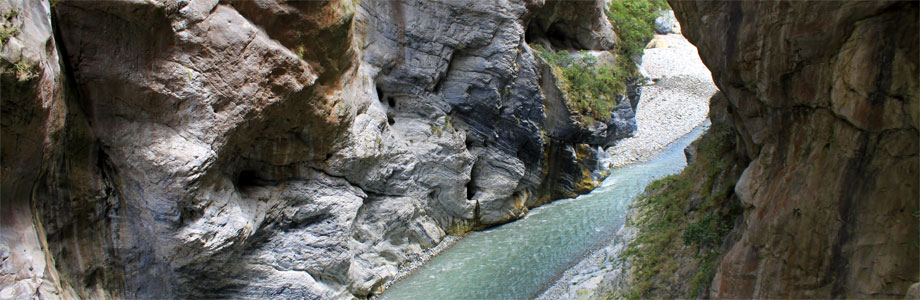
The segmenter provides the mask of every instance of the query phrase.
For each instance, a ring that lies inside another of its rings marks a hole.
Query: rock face
[[[530,207],[591,189],[597,147],[635,130],[631,101],[623,101],[611,121],[579,128],[565,108],[548,113],[553,84],[524,38],[549,29],[553,41],[575,49],[610,50],[616,37],[601,10],[604,2],[366,1],[60,1],[12,1],[0,2],[4,30],[18,27],[2,45],[2,239],[0,243],[0,296],[30,298],[351,298],[371,295],[404,264],[448,235],[507,222],[524,216]],[[563,135],[546,134],[551,124],[562,124],[581,134]]]
[[[0,299],[27,299],[33,295],[53,297],[64,292],[58,289],[60,277],[49,252],[47,239],[38,216],[33,214],[34,206],[33,197],[42,186],[41,182],[54,181],[67,184],[73,180],[85,180],[91,182],[96,178],[75,179],[84,176],[78,170],[86,166],[75,163],[66,167],[76,169],[74,173],[49,178],[48,172],[62,173],[61,157],[68,142],[81,139],[85,133],[85,124],[79,120],[72,120],[72,127],[65,127],[66,122],[75,117],[69,112],[75,108],[64,97],[64,78],[53,32],[47,3],[13,0],[0,3],[1,32],[13,34],[17,37],[0,40],[0,108],[2,112],[0,138],[2,142],[0,165],[2,172],[0,179]],[[73,188],[76,194],[89,187],[82,186]],[[68,140],[64,136],[66,132],[73,133]],[[75,156],[81,156],[81,151],[72,151]]]
[[[732,242],[718,265],[710,296],[717,298],[901,298],[920,277],[917,248],[918,236],[918,161],[920,111],[918,69],[918,4],[914,2],[855,2],[837,3],[790,1],[755,2],[717,1],[713,2],[670,1],[687,37],[698,47],[703,60],[730,103],[727,116],[743,146],[740,152],[751,159],[734,190],[745,208],[743,224],[735,228],[741,239]]]
[[[673,10],[669,10],[660,12],[658,17],[656,17],[655,22],[655,30],[657,34],[680,33],[679,24],[676,20]]]
[[[546,0],[542,7],[537,7],[539,2],[534,3],[530,13],[534,15],[527,28],[527,42],[535,42],[548,43],[545,48],[569,49],[608,50],[615,45],[616,35],[604,12],[604,7],[608,1],[600,1],[596,0],[582,1]]]

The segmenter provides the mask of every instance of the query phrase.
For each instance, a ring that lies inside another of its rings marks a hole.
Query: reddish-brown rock
[[[918,161],[920,111],[918,69],[918,32],[918,2],[720,1],[671,1],[686,37],[698,47],[703,60],[711,70],[715,81],[730,101],[728,116],[743,142],[744,154],[752,159],[734,189],[745,207],[740,239],[724,254],[711,288],[712,298],[896,298],[904,296],[909,286],[920,279],[918,240],[918,190]]]

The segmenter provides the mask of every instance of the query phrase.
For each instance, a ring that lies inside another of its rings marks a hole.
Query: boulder
[[[656,34],[661,34],[680,33],[679,24],[674,14],[674,10],[663,10],[665,11],[660,11],[654,21],[655,28]]]

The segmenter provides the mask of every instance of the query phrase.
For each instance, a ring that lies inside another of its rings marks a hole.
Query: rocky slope
[[[918,68],[918,2],[848,2],[844,3],[787,1],[757,2],[719,1],[671,1],[686,37],[695,44],[729,103],[724,115],[738,140],[737,154],[749,159],[733,191],[744,210],[743,219],[725,242],[709,295],[715,298],[902,298],[910,285],[920,280],[918,262],[918,162],[920,112]]]
[[[526,40],[560,49],[610,50],[616,37],[602,11],[604,1],[305,1],[53,1],[12,0],[0,3],[2,21],[2,178],[2,239],[0,243],[0,295],[4,298],[350,298],[371,295],[402,266],[449,235],[506,222],[525,216],[529,207],[589,190],[596,148],[635,130],[634,101],[623,101],[608,121],[581,126],[567,108],[551,72],[535,57]]]

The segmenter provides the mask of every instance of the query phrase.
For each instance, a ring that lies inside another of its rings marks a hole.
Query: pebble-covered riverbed
[[[637,108],[636,119],[638,128],[635,136],[620,141],[614,146],[607,149],[609,167],[613,168],[636,162],[648,160],[673,141],[685,135],[705,121],[708,115],[709,99],[717,90],[709,71],[699,58],[696,47],[691,44],[680,34],[656,35],[658,48],[646,49],[642,61],[641,70],[649,77],[649,83],[641,88],[641,97]]]

